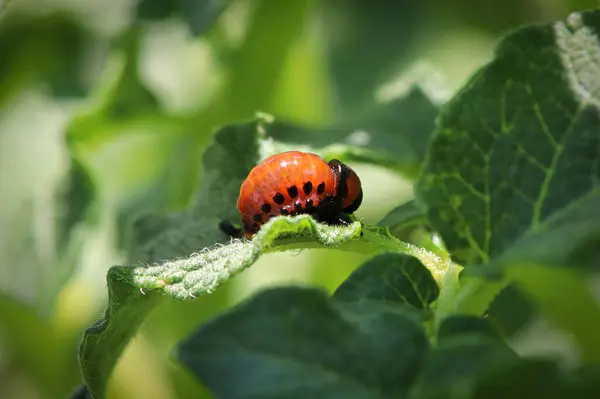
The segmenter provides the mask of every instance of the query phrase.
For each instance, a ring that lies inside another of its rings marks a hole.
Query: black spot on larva
[[[261,222],[262,220],[262,218],[260,214],[257,214],[253,216],[253,220],[257,222]]]
[[[295,199],[298,194],[298,189],[296,186],[292,186],[288,188],[287,191],[290,197],[290,198]]]
[[[309,182],[304,183],[303,187],[303,191],[306,195],[310,194],[313,188],[312,184],[313,183],[309,181]]]
[[[283,215],[289,215],[289,213],[287,209],[283,208],[282,208],[280,212],[282,216]]]
[[[317,193],[319,194],[322,194],[325,190],[325,184],[326,183],[322,182],[318,185],[317,189]]]
[[[285,199],[285,198],[281,193],[277,193],[273,198],[273,199],[276,204],[281,205],[284,203]]]
[[[267,203],[266,203],[261,206],[261,211],[265,213],[269,213],[271,210],[271,205]]]
[[[305,205],[306,209],[310,209],[312,208],[314,204],[312,198],[311,200],[310,198],[306,200]]]
[[[254,231],[258,231],[259,227],[260,227],[257,223],[253,223],[252,226],[252,230]]]
[[[298,201],[294,205],[296,211],[298,212],[302,211],[302,203]]]

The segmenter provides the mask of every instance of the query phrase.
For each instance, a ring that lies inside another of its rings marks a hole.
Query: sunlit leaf
[[[600,308],[595,304],[578,267],[597,267],[599,238],[597,205],[599,200],[600,159],[600,69],[592,60],[599,54],[600,10],[573,14],[567,20],[544,25],[522,27],[501,40],[493,61],[484,67],[458,95],[446,104],[442,110],[417,189],[417,196],[428,208],[427,216],[432,227],[440,233],[453,259],[466,264],[466,274],[460,294],[455,297],[455,308],[480,313],[508,282],[514,281],[561,326],[574,334],[587,361],[600,360],[600,348],[589,334],[589,327],[600,324]],[[491,271],[499,281],[487,283],[476,279],[483,273],[489,276]],[[586,309],[585,322],[569,309]],[[571,270],[552,270],[547,266],[564,266]],[[555,304],[560,291],[562,299]]]
[[[504,38],[497,50],[495,59],[474,77],[466,88],[443,108],[423,172],[417,187],[417,195],[428,207],[428,217],[432,225],[442,236],[453,258],[461,262],[486,262],[500,255],[526,233],[542,229],[551,216],[577,205],[600,182],[600,147],[599,72],[597,64],[590,62],[600,50],[597,35],[600,24],[600,11],[572,14],[567,21],[540,26],[523,27]]]

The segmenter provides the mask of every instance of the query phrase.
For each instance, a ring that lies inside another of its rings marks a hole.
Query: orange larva
[[[237,205],[241,218],[242,230],[236,229],[227,221],[221,222],[221,229],[229,235],[250,238],[271,218],[280,215],[310,214],[317,220],[324,223],[335,224],[348,222],[348,216],[357,210],[361,204],[363,195],[360,179],[351,168],[335,159],[327,162],[315,154],[297,151],[288,151],[268,157],[252,169],[241,186]]]

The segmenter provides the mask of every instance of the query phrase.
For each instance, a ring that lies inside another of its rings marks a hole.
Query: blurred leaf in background
[[[75,270],[85,230],[97,217],[94,203],[95,186],[87,171],[77,159],[69,155],[60,143],[62,130],[68,118],[68,109],[57,101],[82,98],[91,88],[94,68],[87,68],[99,38],[67,13],[57,10],[31,15],[20,11],[3,15],[0,25],[0,116],[0,158],[2,162],[2,191],[4,199],[0,219],[7,228],[0,232],[3,247],[0,251],[2,279],[0,285],[4,291],[28,303],[47,315],[51,310],[61,286]],[[22,264],[28,264],[26,268],[18,267]]]
[[[56,12],[32,17],[21,14],[3,18],[0,27],[0,47],[2,51],[2,57],[0,61],[0,105],[4,104],[15,95],[32,84],[43,82],[47,83],[50,94],[59,97],[83,96],[88,90],[91,82],[85,81],[86,73],[84,66],[90,45],[93,38],[90,32],[78,21],[63,13]]]
[[[371,103],[375,88],[390,78],[409,63],[409,57],[413,54],[414,38],[426,16],[427,2],[399,1],[393,2],[368,2],[364,0],[334,0],[321,3],[321,14],[323,45],[326,50],[326,60],[331,72],[336,106],[340,110],[341,120]]]
[[[197,36],[201,35],[211,28],[214,23],[229,4],[233,2],[232,0],[206,0],[202,1],[184,0],[140,0],[137,5],[137,19],[142,21],[147,20],[163,19],[174,16],[182,18],[193,35]]]

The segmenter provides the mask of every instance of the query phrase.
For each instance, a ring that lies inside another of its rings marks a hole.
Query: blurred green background
[[[94,323],[104,309],[106,298],[105,274],[110,265],[127,263],[127,229],[134,217],[146,211],[176,211],[187,205],[199,172],[199,157],[217,126],[253,117],[258,110],[298,124],[324,128],[405,91],[403,77],[421,71],[438,102],[453,94],[476,69],[492,57],[495,44],[504,32],[521,24],[565,18],[570,12],[599,6],[596,0],[427,0],[423,1],[303,0],[0,0],[0,297],[0,398],[66,398],[80,382],[77,366],[77,345],[83,329]],[[314,284],[333,290],[364,258],[334,251],[318,250],[263,256],[258,263],[212,295],[187,303],[166,302],[154,310],[118,364],[109,387],[109,398],[194,398],[211,396],[190,376],[170,359],[172,346],[203,321],[266,286],[285,283]],[[412,184],[389,171],[364,165],[353,165],[364,181],[365,201],[358,214],[365,223],[376,224],[389,210],[412,197]],[[515,344],[521,352],[535,352],[545,341],[523,339]]]

